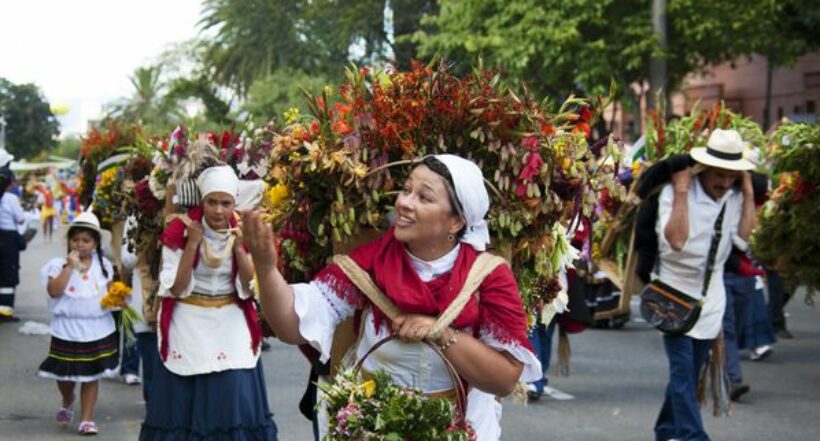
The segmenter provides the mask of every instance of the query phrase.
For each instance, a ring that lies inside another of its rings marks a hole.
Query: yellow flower
[[[367,175],[368,171],[367,167],[362,165],[358,165],[354,167],[354,174],[359,178],[363,178]]]
[[[285,201],[286,201],[289,195],[289,191],[286,185],[280,183],[276,185],[271,187],[266,193],[268,202],[271,208],[275,208],[280,205]]]
[[[289,109],[284,113],[285,120],[287,125],[293,124],[295,122],[301,117],[300,110],[294,107]]]
[[[371,380],[368,380],[361,384],[360,386],[363,390],[365,397],[368,398],[372,397],[374,394],[376,389],[376,385],[375,381]]]
[[[126,297],[130,297],[132,290],[128,286],[121,282],[114,282],[100,302],[101,306],[105,309],[115,308],[118,307],[122,308],[127,306]]]

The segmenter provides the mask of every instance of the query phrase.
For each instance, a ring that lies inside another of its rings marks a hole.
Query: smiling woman
[[[419,388],[427,394],[449,393],[453,387],[447,367],[423,341],[438,345],[463,381],[473,386],[467,399],[466,418],[481,441],[496,441],[500,435],[499,405],[494,396],[510,394],[519,379],[532,381],[541,377],[541,366],[533,354],[526,334],[526,319],[517,285],[509,265],[503,264],[492,269],[460,309],[455,309],[451,325],[439,331],[436,321],[456,303],[457,295],[467,283],[468,275],[490,240],[484,218],[490,206],[481,171],[475,163],[454,155],[436,155],[425,159],[413,169],[396,199],[397,223],[380,238],[358,247],[349,254],[349,261],[363,270],[387,301],[377,300],[360,290],[359,286],[338,263],[330,264],[310,283],[289,285],[278,271],[271,227],[253,212],[245,216],[243,230],[255,262],[264,314],[279,339],[290,344],[309,344],[319,351],[323,361],[329,358],[336,325],[350,316],[360,317],[362,325],[359,339],[353,351],[359,360],[384,338],[396,333],[401,341],[388,342],[363,362],[365,372],[385,371],[401,386]]]

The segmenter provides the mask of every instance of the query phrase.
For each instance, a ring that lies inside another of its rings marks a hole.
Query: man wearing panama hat
[[[733,245],[745,250],[755,219],[755,211],[751,177],[748,171],[754,169],[754,164],[742,157],[745,145],[738,131],[715,129],[704,147],[693,148],[690,153],[697,165],[672,174],[672,182],[664,186],[659,196],[656,229],[658,240],[658,260],[653,277],[693,298],[702,300],[701,314],[694,326],[684,335],[675,336],[664,333],[663,342],[669,362],[670,377],[663,404],[655,426],[656,441],[672,440],[705,441],[710,439],[703,428],[696,392],[699,374],[705,362],[713,341],[720,334],[726,301],[723,280],[723,268]]]

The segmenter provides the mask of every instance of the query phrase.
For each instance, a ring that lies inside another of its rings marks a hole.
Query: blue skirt
[[[161,362],[155,370],[150,393],[150,401],[146,403],[146,417],[140,432],[140,441],[277,441],[277,429],[269,409],[263,372],[260,363],[253,369],[238,369],[192,376],[180,376],[169,371]]]

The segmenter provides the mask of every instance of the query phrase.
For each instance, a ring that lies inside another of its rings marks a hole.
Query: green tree
[[[50,106],[37,86],[33,84],[14,84],[4,78],[0,78],[0,115],[6,120],[6,149],[18,158],[27,158],[35,156],[39,152],[51,149],[56,145],[56,139],[59,134],[59,125],[55,117],[50,110]]]
[[[112,105],[107,115],[106,119],[116,119],[128,123],[139,123],[147,129],[149,134],[155,131],[164,131],[175,126],[185,119],[185,114],[176,97],[168,96],[169,88],[163,79],[161,66],[157,65],[138,67],[129,79],[133,88],[133,94],[129,97],[120,99]]]
[[[773,71],[777,68],[793,65],[803,55],[820,48],[820,8],[815,0],[771,0],[768,5],[764,20],[759,23],[759,34],[758,52],[767,58],[767,76],[763,123],[764,130],[769,128],[771,121],[771,95]]]
[[[281,123],[281,116],[288,110],[292,108],[299,108],[304,115],[308,110],[302,90],[308,91],[312,94],[318,94],[324,86],[330,82],[329,78],[321,75],[310,75],[301,71],[285,68],[280,69],[265,77],[254,82],[249,91],[247,99],[242,106],[242,110],[248,113],[251,118],[259,122],[266,121],[273,119]]]
[[[606,93],[613,78],[625,91],[627,85],[645,76],[644,67],[655,46],[652,38],[648,7],[642,8],[646,0],[579,0],[546,2],[537,0],[440,0],[438,14],[426,18],[423,22],[433,27],[433,32],[419,31],[413,38],[418,42],[421,56],[430,56],[437,53],[460,64],[464,68],[468,68],[480,56],[486,64],[502,70],[514,79],[523,80],[533,91],[542,96],[564,97],[570,93],[595,94]]]
[[[705,2],[698,0],[669,0],[667,10],[668,47],[663,51],[653,33],[650,20],[651,0],[576,0],[554,1],[528,0],[440,0],[439,13],[428,17],[424,22],[434,27],[432,32],[418,32],[414,38],[420,45],[421,54],[427,56],[437,53],[468,65],[480,55],[488,64],[503,69],[508,75],[526,82],[538,93],[549,96],[561,97],[571,92],[592,95],[604,92],[613,79],[621,92],[631,85],[648,79],[650,58],[655,55],[668,60],[668,90],[677,87],[686,75],[716,63],[733,60],[740,56],[753,54],[761,36],[756,31],[768,12],[765,6],[777,0],[749,0],[742,5],[726,1]]]
[[[436,11],[436,0],[317,0],[296,2],[281,0],[206,0],[200,24],[206,34],[211,33],[204,60],[206,66],[213,69],[215,80],[233,89],[244,97],[255,80],[265,78],[279,70],[287,68],[337,80],[341,78],[348,63],[379,65],[389,61],[405,68],[416,54],[416,43],[401,36],[416,33],[422,13]],[[385,18],[389,16],[393,18],[389,23]]]

